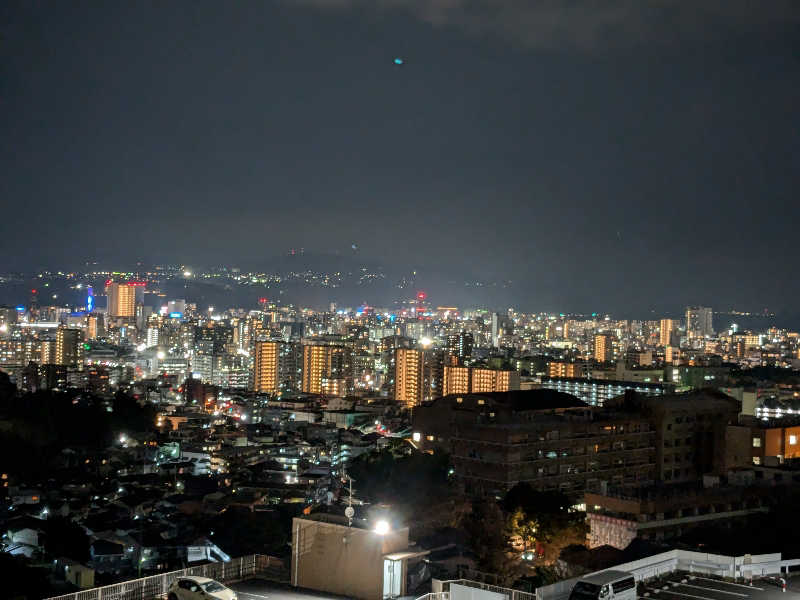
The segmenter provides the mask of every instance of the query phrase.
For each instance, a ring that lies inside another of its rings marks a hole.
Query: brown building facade
[[[600,489],[603,485],[641,484],[652,482],[654,474],[654,431],[647,420],[635,415],[592,408],[570,395],[548,390],[532,390],[501,393],[450,395],[422,405],[415,413],[412,440],[423,451],[445,450],[451,454],[456,476],[470,493],[502,493],[520,482],[526,482],[539,490],[557,490],[579,497],[586,489]]]

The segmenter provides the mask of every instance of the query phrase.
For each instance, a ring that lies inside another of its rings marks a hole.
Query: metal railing
[[[415,600],[450,600],[450,596],[449,592],[431,592],[420,597]]]
[[[441,581],[441,593],[450,593],[452,584],[456,584],[479,589],[504,595],[509,600],[536,600],[536,593],[527,592],[467,579],[459,579],[455,580]],[[443,600],[450,600],[448,598]]]
[[[284,581],[274,574],[284,571],[284,563],[279,559],[265,555],[248,555],[225,562],[211,563],[137,579],[52,597],[45,600],[153,600],[165,598],[171,584],[177,579],[184,576],[199,576],[211,578],[223,583],[233,583],[257,576]]]

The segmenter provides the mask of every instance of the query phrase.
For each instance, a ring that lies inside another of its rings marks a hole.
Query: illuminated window
[[[429,435],[425,438],[429,441],[434,441],[435,439],[436,438],[432,435]]]
[[[477,403],[479,404],[477,405],[483,405],[485,404],[485,400],[483,399],[478,399]]]
[[[759,437],[754,437],[752,440],[752,445],[757,448],[761,447],[761,438]]]
[[[461,403],[463,402],[463,398],[461,397],[457,397],[456,402],[460,404]]]
[[[415,432],[412,434],[412,438],[414,442],[419,442],[421,439],[421,433],[417,432]]]
[[[761,463],[760,457],[753,457],[753,464],[756,465],[760,465]]]
[[[796,445],[797,443],[797,436],[795,435],[790,435],[789,438],[789,444],[792,445]]]

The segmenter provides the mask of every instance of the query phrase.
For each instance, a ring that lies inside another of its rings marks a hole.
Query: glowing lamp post
[[[384,519],[380,519],[382,520],[377,521],[374,528],[375,533],[382,536],[388,534],[391,530],[389,522]]]

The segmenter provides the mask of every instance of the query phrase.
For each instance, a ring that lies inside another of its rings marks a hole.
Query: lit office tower
[[[349,349],[343,346],[325,345],[303,345],[301,392],[306,393],[323,394],[337,396],[346,394],[352,385],[352,371],[351,358]]]
[[[423,375],[424,351],[418,349],[404,348],[398,348],[395,352],[395,369],[394,400],[409,407],[417,406],[422,400],[423,394]]]
[[[472,333],[462,332],[457,334],[452,334],[447,337],[447,354],[457,357],[459,364],[463,364],[464,360],[471,357],[473,349],[474,341]]]
[[[671,346],[672,335],[675,329],[675,321],[671,319],[661,319],[660,324],[660,331],[659,344],[664,347]]]
[[[259,341],[255,343],[254,354],[254,367],[253,390],[257,392],[274,394],[278,392],[279,386],[279,342],[275,341]]]
[[[697,338],[714,335],[712,319],[713,312],[710,307],[687,307],[686,312],[686,329],[688,338]]]
[[[108,301],[107,310],[108,317],[113,317],[132,318],[136,316],[135,308],[136,306],[136,284],[130,283],[125,283],[109,282],[106,286],[106,293]]]
[[[55,364],[65,366],[70,366],[80,364],[82,357],[82,346],[84,339],[83,330],[60,327],[57,332],[56,337],[55,360]]]
[[[594,357],[597,362],[607,362],[611,360],[613,356],[612,343],[612,336],[608,334],[597,334],[594,338]]]

